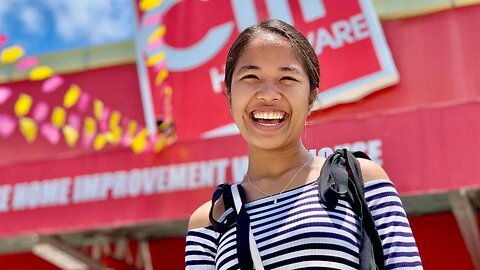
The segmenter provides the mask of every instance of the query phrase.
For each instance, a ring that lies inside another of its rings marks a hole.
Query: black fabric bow
[[[364,152],[356,152],[352,153],[345,149],[338,149],[327,158],[318,179],[319,191],[319,196],[322,203],[329,209],[333,209],[337,206],[340,196],[345,196],[350,202],[361,223],[360,270],[376,270],[385,269],[383,250],[382,244],[364,196],[364,185],[360,165],[356,157],[370,159]]]

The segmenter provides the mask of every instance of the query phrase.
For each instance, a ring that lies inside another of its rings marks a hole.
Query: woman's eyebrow
[[[240,67],[238,71],[239,72],[244,72],[250,70],[257,70],[261,69],[257,66],[253,65],[247,65]]]
[[[288,66],[284,67],[280,67],[279,70],[284,71],[295,72],[293,73],[301,74],[300,70],[297,68],[293,66]]]

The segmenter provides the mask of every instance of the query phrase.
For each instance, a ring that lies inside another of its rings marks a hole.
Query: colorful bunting
[[[0,105],[4,104],[8,99],[11,96],[12,92],[11,88],[3,86],[0,86]]]
[[[106,143],[106,140],[103,134],[99,134],[95,137],[94,142],[94,150],[99,151],[103,149]]]
[[[4,139],[10,136],[13,132],[17,126],[17,122],[15,118],[13,116],[4,114],[0,114],[0,137]]]
[[[153,14],[149,15],[147,18],[144,18],[143,23],[143,27],[147,27],[158,24],[163,20],[163,14],[161,13],[155,13],[157,14]]]
[[[77,106],[80,112],[82,112],[82,113],[86,111],[89,105],[90,99],[91,99],[89,94],[85,92],[82,92],[77,103]]]
[[[16,68],[19,71],[23,71],[31,68],[37,65],[38,65],[38,60],[36,57],[32,56],[28,56],[24,58],[17,63]]]
[[[50,93],[56,91],[65,81],[62,76],[56,75],[45,80],[42,85],[42,92],[46,93]]]
[[[66,109],[73,107],[77,102],[78,101],[81,94],[81,90],[80,89],[77,85],[74,84],[70,86],[70,87],[67,91],[64,97],[64,101],[63,104]]]
[[[156,41],[164,36],[166,32],[166,28],[165,25],[162,25],[157,29],[150,35],[148,39],[148,43],[152,43]]]
[[[87,136],[93,136],[97,131],[97,126],[96,121],[94,118],[90,117],[86,117],[84,120],[84,131]]]
[[[32,100],[31,96],[22,93],[17,100],[17,101],[15,104],[15,113],[17,117],[25,116],[29,112],[32,105]]]
[[[67,121],[68,125],[72,127],[77,130],[81,129],[81,117],[74,113],[69,113],[68,115],[68,119]]]
[[[114,129],[118,128],[120,121],[121,117],[121,113],[117,111],[113,111],[110,116],[109,125],[110,130],[114,130]]]
[[[60,138],[60,134],[59,129],[56,128],[49,123],[45,123],[43,124],[42,124],[40,132],[48,142],[54,145],[58,144]]]
[[[65,109],[64,109],[61,107],[55,106],[52,113],[51,119],[53,126],[57,128],[61,128],[65,123],[66,115]]]
[[[73,127],[69,125],[65,125],[62,129],[65,139],[66,142],[69,147],[74,147],[79,137],[79,132]]]
[[[148,133],[146,129],[142,129],[133,139],[131,145],[131,149],[132,149],[134,153],[138,154],[143,152],[145,149],[147,145],[147,139]]]
[[[145,48],[146,51],[149,52],[155,50],[164,45],[164,40],[165,39],[161,38],[157,40],[152,42],[153,43],[149,43]]]
[[[165,52],[162,51],[158,53],[147,59],[147,65],[151,67],[153,66],[159,62],[163,60],[164,60],[165,56]]]
[[[38,66],[31,70],[29,76],[30,80],[35,81],[44,80],[54,75],[54,73],[52,69],[50,67],[46,66]]]
[[[141,11],[147,11],[152,9],[160,5],[163,1],[164,0],[141,0],[139,6]]]
[[[0,47],[2,47],[8,42],[8,38],[4,35],[0,33]]]
[[[166,69],[164,69],[160,71],[157,75],[155,79],[155,85],[159,86],[162,85],[163,81],[168,77],[168,70]]]
[[[93,103],[94,107],[93,106],[94,111],[94,115],[97,120],[100,120],[102,117],[104,110],[104,104],[101,100],[95,99]]]
[[[27,142],[32,143],[35,139],[37,135],[38,128],[36,123],[33,119],[26,117],[20,117],[19,121],[21,134],[22,133],[27,141]]]
[[[48,103],[42,101],[37,103],[36,103],[35,107],[33,111],[33,117],[37,122],[41,122],[47,117],[48,113],[49,107]]]
[[[25,54],[24,50],[21,46],[17,45],[13,45],[4,49],[1,54],[1,62],[3,63],[10,64],[15,62],[19,59]]]

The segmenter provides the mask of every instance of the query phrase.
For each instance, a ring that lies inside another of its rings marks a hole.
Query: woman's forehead
[[[248,65],[255,66],[268,64],[269,68],[282,68],[282,70],[293,69],[303,71],[304,68],[301,62],[289,41],[283,37],[273,33],[262,33],[252,38],[239,57],[239,60],[235,69],[239,70],[241,66]],[[269,64],[278,65],[278,67],[271,66]]]
[[[250,41],[247,45],[245,49],[253,48],[272,47],[283,47],[292,50],[292,47],[290,43],[286,38],[279,35],[279,34],[268,32],[258,32],[260,33],[255,33],[252,37]]]

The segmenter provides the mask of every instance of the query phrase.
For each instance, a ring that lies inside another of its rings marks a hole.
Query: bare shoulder
[[[364,182],[367,182],[372,180],[381,179],[389,179],[388,175],[382,167],[376,163],[370,160],[361,158],[356,159],[359,161]]]
[[[194,211],[190,218],[188,226],[188,230],[190,230],[200,228],[207,227],[211,225],[209,217],[209,214],[211,206],[211,201],[208,201]],[[214,217],[216,219],[218,219],[224,211],[223,202],[222,198],[220,198],[215,204],[213,211]]]

